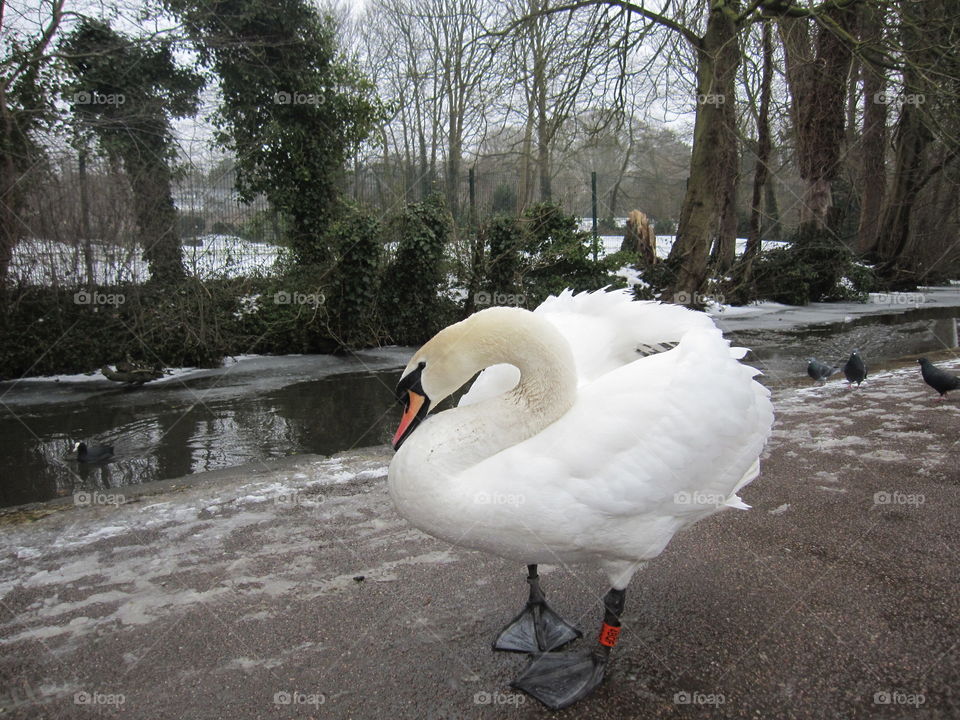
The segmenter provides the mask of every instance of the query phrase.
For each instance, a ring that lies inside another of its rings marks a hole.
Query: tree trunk
[[[448,208],[455,219],[460,220],[460,198],[461,148],[460,127],[453,114],[451,114],[449,129],[450,136],[449,141],[446,179],[447,190],[446,194]]]
[[[135,209],[144,259],[148,262],[152,282],[164,284],[180,282],[185,276],[182,248],[180,244],[175,206],[172,199],[170,174],[165,165],[148,163],[144,164],[130,162],[125,165],[132,185]]]
[[[863,130],[860,145],[862,154],[861,209],[858,230],[858,250],[864,254],[872,253],[876,250],[880,229],[880,221],[886,193],[887,105],[885,96],[886,80],[882,69],[864,62],[862,67],[863,75]],[[883,18],[881,9],[873,9],[865,4],[862,26],[863,41],[876,42],[882,29]]]
[[[549,202],[552,198],[552,190],[550,160],[550,124],[548,116],[546,79],[545,74],[546,59],[538,56],[535,62],[535,74],[534,81],[536,102],[537,124],[537,165],[539,177],[540,202]]]
[[[761,249],[762,208],[765,188],[766,189],[771,151],[769,116],[773,69],[773,54],[771,25],[767,21],[762,29],[763,66],[762,71],[760,101],[758,113],[757,155],[752,192],[751,209],[747,242],[741,261],[743,268],[741,272],[741,283],[749,284],[752,279],[752,263],[759,254]]]
[[[4,198],[0,205],[0,298],[4,293],[12,259],[13,251],[19,239],[21,230],[18,215],[20,195],[16,186],[18,177],[11,159],[4,158],[0,163],[0,197]]]
[[[711,263],[716,273],[724,276],[733,266],[736,259],[736,233],[738,222],[736,203],[736,188],[739,181],[739,173],[735,172],[729,182],[729,187],[724,189],[724,196],[722,200],[722,211],[719,235],[715,241],[711,257]],[[733,162],[735,167],[739,167],[739,159],[734,155]]]
[[[895,160],[892,188],[887,198],[879,229],[876,250],[880,273],[896,285],[912,283],[915,276],[916,260],[907,253],[911,243],[911,215],[916,198],[929,176],[926,172],[925,151],[933,139],[922,103],[932,89],[926,70],[938,60],[937,51],[938,41],[947,44],[947,37],[939,37],[950,30],[942,25],[945,10],[938,1],[928,0],[923,4],[906,2],[902,4],[901,41],[907,61],[903,75],[904,97],[894,135]]]
[[[811,223],[818,229],[826,228],[828,212],[832,204],[831,185],[840,168],[842,147],[844,139],[846,83],[852,55],[845,43],[829,27],[806,18],[785,17],[779,21],[786,57],[786,75],[791,96],[791,111],[795,133],[797,162],[805,186],[800,208],[800,225]],[[841,27],[848,30],[852,25],[854,15],[852,10],[835,8],[824,13]],[[812,26],[816,28],[813,39],[809,33]]]
[[[765,197],[764,205],[765,209],[766,221],[761,224],[761,236],[771,240],[782,240],[782,233],[781,216],[776,194],[775,185],[775,178],[772,174],[768,174],[764,193]],[[775,161],[775,153],[771,147],[768,168],[773,168]]]
[[[94,267],[90,220],[90,213],[88,191],[87,162],[88,154],[87,148],[79,150],[78,159],[78,177],[80,196],[81,229],[86,273],[88,286],[92,288],[96,282]]]
[[[622,161],[619,168],[618,174],[609,194],[608,207],[608,217],[612,225],[616,216],[621,187],[623,181],[629,166],[632,150],[632,142],[624,152]]]
[[[736,157],[737,131],[735,109],[735,81],[740,55],[735,16],[738,2],[713,2],[708,18],[706,30],[697,49],[697,77],[698,99],[689,177],[684,201],[681,209],[676,239],[667,262],[679,269],[676,278],[664,295],[681,304],[699,304],[699,296],[706,278],[708,255],[713,244],[720,235],[724,207],[737,172],[731,159]]]
[[[924,168],[924,151],[931,141],[931,136],[923,121],[920,109],[915,105],[908,104],[903,106],[896,128],[894,182],[882,218],[881,227],[876,248],[881,263],[880,272],[896,282],[906,281],[914,265],[905,258],[905,251],[909,248],[911,214],[915,200],[922,186],[921,179]]]
[[[520,167],[520,184],[517,195],[517,205],[516,212],[519,216],[531,202],[533,194],[532,149],[532,143],[534,119],[532,98],[528,103],[527,121],[524,128],[524,134],[521,146]]]

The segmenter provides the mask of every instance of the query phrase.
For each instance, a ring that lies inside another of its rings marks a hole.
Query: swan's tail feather
[[[732,495],[724,504],[725,506],[737,509],[747,510],[751,509],[751,506],[743,502],[741,498],[736,495]]]

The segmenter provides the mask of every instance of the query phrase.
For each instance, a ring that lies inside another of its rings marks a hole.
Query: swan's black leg
[[[510,685],[531,695],[552,710],[558,710],[569,706],[589,695],[602,683],[610,654],[619,636],[621,624],[619,619],[624,607],[625,590],[611,589],[604,598],[605,612],[597,647],[587,652],[544,653],[534,655],[524,672]]]
[[[528,565],[529,598],[525,607],[499,634],[493,644],[495,650],[532,653],[555,650],[582,636],[581,632],[565,620],[548,606],[539,584],[537,565]]]

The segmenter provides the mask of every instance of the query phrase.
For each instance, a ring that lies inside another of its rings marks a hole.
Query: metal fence
[[[14,284],[72,287],[90,284],[103,285],[145,281],[149,275],[138,238],[133,199],[125,174],[102,159],[83,166],[74,155],[57,156],[45,174],[34,179],[22,216],[24,231],[13,253],[9,277]],[[173,189],[186,272],[201,278],[248,275],[269,272],[282,251],[282,221],[263,196],[248,203],[241,202],[235,190],[233,173],[224,174],[191,172],[178,179]]]

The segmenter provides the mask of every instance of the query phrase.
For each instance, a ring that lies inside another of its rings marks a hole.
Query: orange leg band
[[[616,644],[621,630],[621,626],[612,626],[603,621],[599,637],[600,644],[613,648]]]

